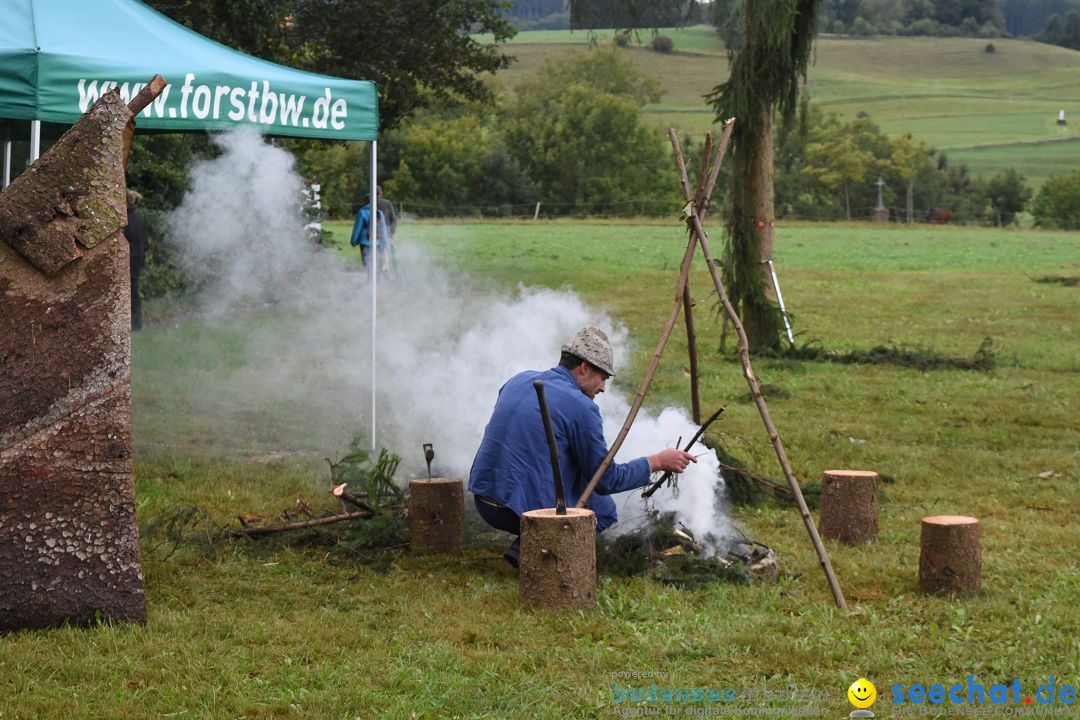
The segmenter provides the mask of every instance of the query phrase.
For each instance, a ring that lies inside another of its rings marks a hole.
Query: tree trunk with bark
[[[104,95],[41,159],[0,193],[0,314],[4,328],[0,341],[0,630],[92,623],[100,619],[144,621],[146,612],[135,514],[131,446],[129,247],[121,231],[126,223],[124,131],[134,114],[115,91]]]
[[[750,344],[751,353],[772,348],[779,343],[780,332],[775,295],[770,279],[767,261],[773,258],[775,226],[773,109],[769,107],[763,114],[764,131],[751,140],[751,159],[746,178],[749,201],[752,209],[753,225],[757,248],[752,257],[744,258],[741,272],[753,274],[752,282],[738,284],[742,292],[739,300],[740,316]]]

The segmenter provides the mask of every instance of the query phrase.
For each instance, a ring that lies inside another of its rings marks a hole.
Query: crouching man
[[[559,365],[547,371],[526,371],[513,376],[502,388],[470,472],[469,485],[479,514],[490,526],[519,536],[521,513],[556,506],[548,446],[533,381],[542,379],[557,444],[567,505],[574,506],[608,452],[601,415],[593,398],[604,390],[606,382],[614,373],[612,347],[605,333],[592,326],[583,328],[563,347]],[[618,521],[614,502],[608,495],[644,487],[654,471],[682,472],[694,458],[690,453],[671,447],[624,464],[611,463],[585,506],[595,512],[598,533]],[[517,538],[503,557],[517,568],[519,542]]]

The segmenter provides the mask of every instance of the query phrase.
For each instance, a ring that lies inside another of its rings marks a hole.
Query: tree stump
[[[464,544],[464,492],[462,479],[453,478],[414,479],[410,484],[409,507],[410,545],[412,552],[462,555]]]
[[[521,536],[519,582],[519,596],[525,604],[538,608],[592,608],[595,604],[596,569],[596,521],[594,511],[568,507],[565,515],[557,515],[554,508],[526,511],[521,517]]]
[[[981,555],[978,518],[965,516],[945,515],[922,518],[921,524],[921,549],[919,565],[919,583],[920,591],[927,594],[976,594],[980,588],[981,566]]]
[[[876,538],[878,531],[878,509],[877,486],[878,476],[876,472],[852,470],[828,470],[823,473],[820,506],[820,530],[822,537],[838,540],[846,544],[859,544]]]

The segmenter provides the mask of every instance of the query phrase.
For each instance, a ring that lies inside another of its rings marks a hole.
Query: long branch
[[[690,217],[694,232],[702,248],[709,271],[726,314],[738,336],[740,359],[746,379],[767,432],[796,502],[821,564],[836,603],[842,609],[847,610],[846,603],[825,549],[788,460],[781,441],[766,405],[758,381],[751,368],[749,357],[749,345],[745,330],[732,305],[717,272],[715,263],[708,246],[707,238],[697,214]],[[685,178],[685,165],[679,165],[684,181],[684,188],[688,188]],[[673,146],[679,153],[678,146],[673,137]],[[687,192],[687,201],[692,200],[692,196]]]
[[[366,511],[355,512],[328,516],[311,520],[293,523],[270,526],[238,529],[227,529],[226,533],[232,537],[251,536],[258,536],[298,529],[310,528],[339,522],[357,519],[367,519],[372,517],[373,513]]]
[[[680,268],[680,273],[673,307],[654,352],[652,360],[618,436],[576,503],[576,508],[584,507],[624,440],[639,410],[656,371],[665,346],[676,321],[683,302],[683,298],[696,246],[695,234],[691,233]],[[724,129],[724,134],[717,154],[716,167],[720,165],[730,137],[732,127],[729,123]],[[691,198],[684,160],[680,148],[675,155],[681,167],[681,180],[686,195]],[[678,138],[671,129],[669,133],[674,145],[678,148]],[[715,186],[714,176],[719,172],[715,168],[710,180],[710,189]]]

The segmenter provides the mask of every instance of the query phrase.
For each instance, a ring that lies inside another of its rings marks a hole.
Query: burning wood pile
[[[719,582],[742,584],[753,582],[770,582],[778,580],[780,569],[774,550],[747,537],[717,538],[711,534],[698,538],[671,513],[653,512],[639,530],[616,536],[610,540],[602,540],[598,552],[598,565],[601,572],[624,576],[643,576],[682,588],[696,588]]]

